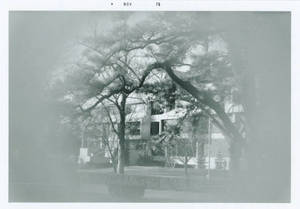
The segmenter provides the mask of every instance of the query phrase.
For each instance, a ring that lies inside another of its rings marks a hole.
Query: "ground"
[[[75,179],[76,173],[68,173],[73,176],[69,176],[70,181],[68,182],[51,183],[47,182],[13,182],[10,188],[10,201],[25,202],[105,202],[224,202],[224,194],[211,192],[200,192],[182,191],[166,190],[146,189],[144,197],[139,199],[130,198],[130,199],[112,197],[109,193],[106,185],[88,182],[86,183],[79,183],[78,175]],[[170,168],[150,167],[132,166],[126,168],[125,171],[126,175],[131,175],[154,177],[179,178],[184,177],[184,169],[180,168]],[[107,168],[103,169],[95,169],[84,171],[90,173],[105,173],[110,175],[112,172],[112,168]],[[199,176],[204,179],[208,179],[202,172],[194,169],[189,169],[189,175],[194,176]]]

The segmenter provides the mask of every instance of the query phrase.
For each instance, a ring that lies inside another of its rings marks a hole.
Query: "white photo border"
[[[0,162],[1,174],[0,178],[1,192],[0,196],[1,202],[1,208],[56,208],[60,209],[65,208],[116,208],[151,208],[155,207],[168,208],[181,208],[185,207],[194,208],[198,208],[202,207],[209,208],[220,208],[224,209],[228,208],[232,209],[237,208],[272,208],[276,209],[281,208],[300,208],[299,199],[300,180],[296,177],[300,175],[300,168],[299,164],[300,154],[298,150],[300,146],[300,129],[297,127],[300,122],[300,108],[300,58],[300,2],[296,1],[203,1],[183,0],[179,1],[155,0],[123,0],[107,0],[103,1],[97,0],[15,0],[3,0],[0,3],[0,21],[1,25],[0,40],[0,56],[1,60],[0,77],[0,95],[1,93],[0,112],[1,117],[0,122],[1,145],[2,149],[0,153],[1,157],[1,164]],[[8,104],[8,84],[9,66],[8,64],[9,50],[8,42],[9,38],[8,30],[9,26],[8,16],[10,11],[17,10],[24,11],[28,10],[35,11],[39,10],[46,11],[128,11],[291,11],[291,51],[292,49],[291,58],[291,123],[291,169],[291,203],[286,204],[270,203],[253,203],[249,204],[243,203],[147,203],[9,203],[8,200]],[[131,6],[124,7],[122,2],[132,2]],[[156,6],[156,2],[161,2],[160,7]]]

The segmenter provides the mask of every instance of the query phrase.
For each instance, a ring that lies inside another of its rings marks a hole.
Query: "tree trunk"
[[[168,152],[168,148],[166,145],[164,149],[165,155],[165,167],[170,166]]]
[[[187,176],[188,172],[188,160],[187,153],[185,150],[185,154],[184,165],[185,176]]]
[[[201,143],[199,139],[198,138],[196,145],[196,153],[197,165],[197,169],[201,169],[205,168],[204,152],[204,143],[202,140]]]
[[[118,146],[119,144],[118,155],[118,160],[117,169],[117,173],[122,174],[124,174],[125,158],[125,122],[126,116],[125,109],[127,96],[123,93],[119,112],[120,113],[120,117],[119,134],[119,141]]]

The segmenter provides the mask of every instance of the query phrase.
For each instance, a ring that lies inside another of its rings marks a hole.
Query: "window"
[[[136,122],[129,122],[126,124],[129,136],[130,135],[136,135],[134,136],[139,135],[140,135],[140,122],[138,121],[134,121]]]
[[[158,135],[159,133],[159,122],[151,122],[151,127],[150,131],[151,135]]]
[[[161,123],[161,131],[162,133],[165,129],[166,124],[166,120],[162,120]]]
[[[158,102],[151,102],[151,115],[155,115],[162,114],[164,112],[162,107],[161,106]]]

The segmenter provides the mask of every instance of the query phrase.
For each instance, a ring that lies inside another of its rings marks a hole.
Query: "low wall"
[[[134,186],[141,187],[147,189],[161,190],[194,191],[201,192],[214,191],[218,191],[222,192],[227,188],[229,181],[225,178],[215,178],[208,180],[205,176],[200,177],[190,176],[186,177],[182,176],[179,177],[175,176],[157,176],[137,175],[133,175],[106,173],[87,172],[81,171],[80,174],[80,183],[97,184],[115,185],[124,186]]]

